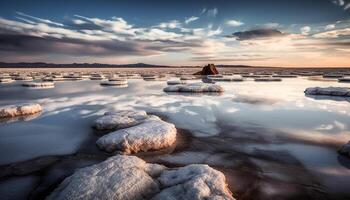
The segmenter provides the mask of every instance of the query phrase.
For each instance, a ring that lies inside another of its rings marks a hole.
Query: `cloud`
[[[172,21],[160,23],[158,26],[159,28],[166,29],[173,29],[180,28],[182,27],[180,22],[176,20],[172,20]]]
[[[16,52],[18,54],[28,54],[32,55],[39,54],[46,54],[48,51],[52,54],[68,54],[78,56],[96,55],[100,55],[104,56],[111,55],[117,56],[133,54],[134,55],[146,55],[157,54],[157,51],[151,51],[147,50],[147,47],[144,47],[140,44],[136,44],[132,42],[115,41],[113,44],[108,41],[88,41],[77,39],[60,39],[49,37],[44,38],[35,36],[31,36],[19,34],[20,35],[12,34],[0,34],[0,51],[12,52]]]
[[[38,21],[39,22],[53,25],[60,26],[64,26],[63,24],[51,21],[51,20],[44,19],[32,16],[26,14],[21,12],[17,12],[15,13],[23,17],[28,18],[32,20]],[[24,18],[21,19],[25,20]]]
[[[188,24],[199,19],[199,17],[193,16],[189,17],[191,18],[186,18],[185,23],[186,24]]]
[[[210,9],[206,11],[208,16],[211,17],[216,17],[218,13],[218,9],[216,8],[212,8],[214,9]]]
[[[350,2],[348,2],[344,0],[333,0],[332,2],[336,5],[343,8],[345,10],[346,10],[350,9]]]
[[[227,36],[227,37],[231,37],[235,38],[240,41],[249,40],[262,39],[280,37],[284,36],[287,34],[275,29],[256,29],[252,30],[244,31],[240,32],[236,32],[231,35]]]
[[[345,28],[341,29],[334,30],[318,33],[313,35],[314,38],[337,38],[343,36],[350,36],[350,28]]]
[[[300,31],[302,35],[309,35],[310,31],[311,31],[311,27],[307,26],[305,26],[301,28]]]
[[[327,30],[331,30],[336,28],[336,25],[334,24],[330,24],[324,27],[326,28],[323,29]]]
[[[236,27],[243,25],[244,23],[240,21],[236,20],[229,20],[225,23],[229,26]]]

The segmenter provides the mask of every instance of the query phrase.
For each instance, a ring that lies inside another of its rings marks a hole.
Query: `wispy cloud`
[[[305,26],[301,28],[300,27],[300,31],[302,35],[309,35],[310,31],[311,31],[311,27],[309,26]]]
[[[214,8],[206,10],[208,16],[211,17],[216,17],[219,11],[218,12],[218,8],[214,7],[216,8]]]
[[[194,16],[190,16],[192,17],[186,18],[185,23],[188,24],[195,21],[199,19],[199,17]]]
[[[345,10],[346,10],[350,9],[350,2],[346,0],[332,0],[332,2],[336,5],[341,7]]]
[[[329,31],[318,33],[313,35],[313,37],[318,38],[337,38],[343,36],[350,36],[350,28],[343,28],[345,29],[340,29]]]
[[[19,14],[17,15],[22,16],[30,19],[36,21],[43,23],[54,25],[59,26],[64,26],[64,25],[60,23],[54,22],[50,20],[40,18],[25,14],[25,13],[20,12],[16,12],[16,14]],[[21,19],[25,20],[24,18]]]
[[[234,19],[226,21],[226,24],[229,26],[235,27],[242,26],[244,23],[240,21],[236,20],[232,20]]]
[[[193,16],[183,19],[175,19],[145,26],[130,23],[122,17],[112,17],[106,19],[76,15],[65,17],[64,22],[41,18],[22,13],[17,13],[14,19],[0,18],[0,56],[7,59],[12,57],[14,61],[20,58],[36,58],[62,56],[78,59],[92,58],[97,59],[147,59],[161,58],[165,61],[167,56],[184,60],[184,62],[197,63],[213,61],[222,62],[252,62],[260,64],[264,61],[277,65],[287,63],[293,59],[303,61],[322,57],[324,62],[334,63],[341,58],[345,62],[350,51],[349,40],[350,30],[348,21],[335,22],[331,24],[307,25],[300,30],[300,26],[290,27],[270,22],[252,25],[246,24],[236,19],[218,22],[212,18],[218,14],[217,8],[203,9],[204,15],[209,17],[200,16],[202,23],[194,23],[199,17]],[[231,35],[224,37],[230,29],[224,30],[229,26],[236,27],[244,25],[246,30],[232,33]]]

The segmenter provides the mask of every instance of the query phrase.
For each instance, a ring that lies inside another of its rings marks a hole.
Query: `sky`
[[[65,1],[35,0],[37,1],[0,0],[0,61],[5,62],[93,63],[119,64],[134,63],[144,63],[175,66],[184,65],[203,65],[209,63],[224,64],[287,67],[350,67],[350,0],[213,0],[179,0],[175,1],[165,0],[127,0],[97,0],[93,1],[85,0]]]

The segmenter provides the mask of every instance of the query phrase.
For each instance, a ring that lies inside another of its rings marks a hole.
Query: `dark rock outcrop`
[[[202,71],[197,72],[193,75],[214,75],[219,74],[219,73],[214,64],[208,64],[207,66],[203,67]]]

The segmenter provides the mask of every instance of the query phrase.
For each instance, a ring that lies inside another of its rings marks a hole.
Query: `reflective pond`
[[[91,128],[93,121],[107,111],[121,109],[141,109],[161,117],[165,120],[175,124],[178,129],[178,139],[177,146],[172,152],[140,154],[145,160],[171,166],[181,166],[193,163],[205,163],[223,172],[226,176],[230,189],[238,200],[256,199],[350,199],[350,159],[337,154],[337,149],[350,140],[350,99],[340,98],[305,96],[304,91],[307,87],[322,86],[335,86],[350,87],[349,83],[339,83],[335,81],[309,80],[305,78],[292,78],[277,82],[255,82],[249,79],[243,82],[225,82],[216,83],[225,87],[225,92],[220,95],[188,95],[164,93],[162,89],[166,86],[166,81],[129,80],[128,87],[124,88],[102,86],[96,81],[56,82],[54,88],[46,89],[32,89],[21,86],[20,82],[0,85],[0,106],[5,105],[30,102],[40,103],[45,111],[37,115],[0,122],[0,199],[42,199],[77,168],[87,166],[105,159],[109,156],[96,148],[95,142],[100,135]]]

